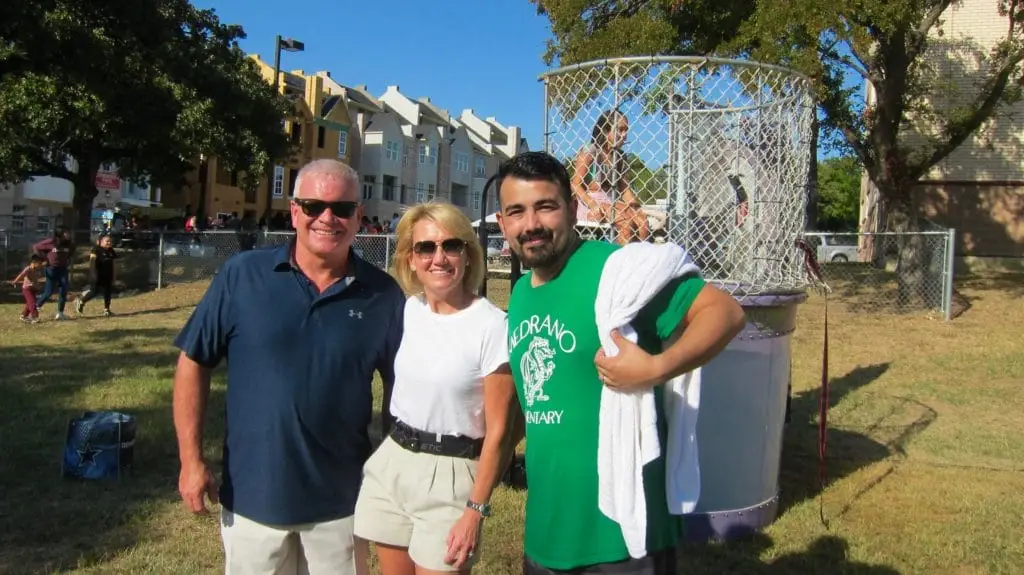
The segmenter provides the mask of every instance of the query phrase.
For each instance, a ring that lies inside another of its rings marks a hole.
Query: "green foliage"
[[[1017,101],[1023,96],[1018,85],[1024,53],[1024,1],[990,0],[1005,20],[1003,39],[990,50],[964,46],[934,33],[954,0],[728,0],[531,0],[551,22],[552,36],[545,59],[563,65],[614,56],[660,54],[706,54],[746,58],[790,67],[809,76],[822,116],[823,134],[840,134],[843,147],[850,149],[882,194],[888,208],[908,222],[913,211],[911,188],[930,168],[954,150],[1002,107]],[[974,97],[951,107],[933,94],[949,92],[949,77],[967,77]],[[871,85],[878,99],[869,106],[861,104],[862,84],[847,86],[846,78],[851,75]],[[944,74],[939,74],[926,57],[928,50],[944,63]]]
[[[184,0],[47,0],[7,0],[0,30],[0,181],[13,182],[44,175],[67,179],[75,184],[75,202],[81,224],[96,194],[93,177],[101,164],[116,163],[122,176],[135,181],[175,182],[184,175],[199,155],[216,156],[230,167],[254,176],[245,185],[254,185],[272,160],[290,155],[290,144],[281,129],[281,119],[291,106],[285,98],[278,96],[236,44],[245,36],[241,27],[222,24],[212,10],[199,10]]]
[[[859,206],[862,169],[854,157],[847,156],[827,159],[818,163],[818,220],[816,229],[823,231],[856,231],[858,224]]]

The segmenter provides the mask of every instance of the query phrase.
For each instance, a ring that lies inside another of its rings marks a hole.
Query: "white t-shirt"
[[[483,379],[509,360],[507,341],[507,321],[505,313],[484,298],[478,298],[468,307],[453,314],[437,314],[430,309],[422,295],[408,298],[404,311],[403,337],[395,359],[395,381],[390,408],[392,416],[414,428],[431,433],[479,438],[485,435],[483,400]]]

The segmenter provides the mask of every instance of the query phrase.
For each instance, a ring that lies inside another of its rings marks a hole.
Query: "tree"
[[[857,229],[862,169],[853,156],[830,158],[818,163],[818,176],[817,187],[819,195],[817,229],[824,231],[851,231]]]
[[[14,182],[45,175],[65,179],[73,184],[78,229],[88,228],[93,202],[98,193],[94,177],[104,164],[116,164],[121,177],[140,183],[178,182],[200,155],[215,156],[228,167],[242,173],[243,185],[254,187],[273,159],[288,157],[292,148],[280,125],[291,105],[286,98],[277,95],[237,44],[246,35],[240,26],[222,24],[212,10],[198,10],[185,0],[8,0],[0,30],[0,182]]]
[[[948,92],[950,87],[925,56],[930,47],[938,46],[936,27],[955,0],[760,0],[754,3],[747,0],[532,0],[551,22],[552,34],[545,60],[566,65],[590,59],[625,55],[711,53],[785,65],[806,74],[812,80],[825,131],[836,134],[853,153],[878,192],[880,220],[892,231],[910,233],[921,228],[913,190],[917,181],[990,119],[1003,106],[1020,100],[1020,64],[1024,56],[1021,28],[1024,6],[1022,0],[990,0],[1005,20],[1003,38],[985,54],[975,54],[982,62],[972,98],[940,106],[931,96]],[[900,249],[899,276],[901,301],[923,297],[925,254],[920,236],[905,234]],[[845,83],[847,74],[862,80],[876,97],[867,105],[859,105],[855,95],[862,88]]]

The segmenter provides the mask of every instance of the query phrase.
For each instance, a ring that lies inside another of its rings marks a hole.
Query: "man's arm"
[[[644,389],[660,384],[703,365],[719,354],[745,326],[745,316],[741,306],[729,295],[695,277],[682,281],[672,294],[665,310],[657,318],[656,330],[663,341],[672,342],[659,353],[652,355],[614,331],[612,337],[620,351],[612,358],[605,355],[603,349],[598,352],[595,362],[601,381],[606,385],[625,391]]]
[[[209,395],[212,369],[202,366],[190,358],[185,352],[180,352],[174,377],[173,394],[173,419],[179,447],[179,456],[183,467],[203,462],[203,422]]]
[[[203,456],[203,425],[210,388],[212,370],[226,354],[231,331],[230,312],[229,266],[225,264],[212,282],[207,292],[173,343],[181,350],[176,367],[173,390],[173,419],[178,443],[181,466],[179,477],[179,491],[185,504],[193,513],[202,514],[207,512],[205,498],[217,503],[217,482]]]
[[[704,285],[693,302],[684,319],[677,327],[669,340],[671,344],[659,354],[654,356],[655,376],[659,381],[666,381],[702,366],[707,363],[723,350],[735,336],[741,332],[746,322],[742,307],[729,295],[711,285]]]

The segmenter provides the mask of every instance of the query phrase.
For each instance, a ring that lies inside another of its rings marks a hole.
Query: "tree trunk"
[[[815,108],[815,113],[812,121],[810,147],[811,151],[808,169],[807,192],[807,202],[805,210],[805,230],[813,231],[818,229],[819,210],[818,177],[818,144],[820,127]]]
[[[859,238],[858,252],[860,261],[878,263],[884,261],[884,245],[879,246],[878,238],[870,234],[878,233],[886,230],[881,224],[882,204],[882,196],[878,187],[866,176],[862,176],[859,231],[862,235]]]
[[[93,180],[89,181],[81,181],[75,182],[72,204],[75,211],[75,220],[73,228],[73,234],[76,243],[86,245],[91,242],[90,236],[92,219],[92,212],[94,201],[98,194],[98,191]]]
[[[892,194],[883,194],[892,199],[888,206],[888,220],[891,231],[896,232],[897,265],[896,272],[898,287],[898,305],[904,309],[930,307],[932,301],[931,286],[928,281],[927,272],[929,257],[928,247],[921,233],[920,220],[913,200],[910,185],[905,184],[892,190]]]

